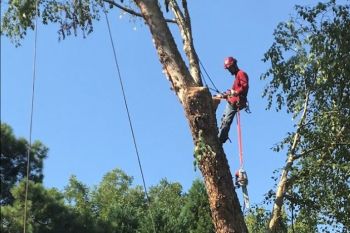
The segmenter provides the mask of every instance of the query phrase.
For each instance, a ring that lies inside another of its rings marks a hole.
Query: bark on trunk
[[[201,87],[199,82],[189,72],[179,52],[162,13],[156,0],[135,0],[135,2],[140,9],[143,16],[150,29],[159,58],[165,72],[184,109],[186,117],[188,120],[200,169],[203,175],[208,195],[213,222],[217,233],[244,233],[248,232],[240,206],[239,201],[235,192],[231,174],[226,157],[217,137],[218,132],[211,94],[207,88]]]
[[[287,186],[288,174],[293,164],[294,158],[295,157],[291,154],[290,153],[287,160],[286,165],[281,175],[279,183],[277,188],[275,201],[274,202],[273,210],[271,214],[271,218],[269,224],[269,232],[274,233],[283,232],[283,227],[284,229],[282,218],[282,210],[284,198],[284,196],[286,192]],[[295,136],[299,137],[298,135]]]
[[[286,164],[282,172],[279,183],[277,187],[275,200],[269,224],[269,232],[275,233],[282,232],[283,227],[282,216],[282,210],[284,198],[287,188],[288,174],[292,167],[293,163],[296,158],[295,152],[300,140],[300,131],[302,127],[305,120],[307,111],[309,98],[309,94],[307,92],[302,115],[298,124],[298,127],[293,139],[293,143],[291,147],[290,152],[287,159]]]
[[[216,119],[212,102],[212,98],[207,88],[199,87],[193,87],[188,90],[186,98],[183,105],[191,130],[193,136],[193,140],[196,147],[195,152],[199,157],[199,167],[203,175],[209,199],[212,217],[215,228],[217,233],[240,232],[248,232],[237,196],[233,184],[232,177],[225,154],[217,137],[218,133],[216,123]]]

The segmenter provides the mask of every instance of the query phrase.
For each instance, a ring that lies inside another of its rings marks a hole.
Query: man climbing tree
[[[244,233],[248,232],[236,193],[235,193],[231,174],[223,148],[217,137],[218,133],[215,113],[212,103],[212,97],[208,89],[203,87],[200,75],[199,62],[194,46],[192,36],[191,21],[186,0],[182,0],[182,9],[176,0],[165,0],[165,10],[171,9],[176,20],[166,20],[157,0],[136,0],[132,1],[137,6],[138,10],[133,10],[112,0],[92,0],[60,1],[49,0],[35,1],[9,1],[9,6],[2,20],[2,33],[17,41],[25,36],[28,29],[33,28],[36,15],[42,16],[43,23],[53,22],[60,24],[59,33],[62,38],[72,33],[76,34],[78,29],[81,29],[84,35],[93,32],[93,21],[100,18],[100,13],[109,11],[114,8],[119,8],[135,16],[142,17],[149,28],[163,70],[182,106],[190,127],[199,168],[202,172],[209,200],[212,218],[216,232],[225,233]],[[167,23],[175,23],[181,33],[184,51],[188,61],[188,66],[182,57],[177,45]],[[40,3],[36,13],[36,2]],[[106,11],[105,3],[110,7]]]
[[[219,98],[227,99],[227,104],[224,113],[222,117],[220,130],[218,136],[221,143],[225,143],[227,141],[230,128],[234,117],[238,110],[244,109],[247,105],[247,96],[249,87],[249,83],[248,75],[242,70],[238,68],[237,61],[234,57],[227,57],[224,62],[224,68],[228,70],[231,74],[235,76],[235,79],[232,88],[223,94],[218,95]]]

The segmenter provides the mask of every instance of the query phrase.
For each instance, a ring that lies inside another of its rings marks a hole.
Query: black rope
[[[205,77],[202,75],[205,85],[211,90],[212,90],[218,93],[221,93],[215,85],[210,76],[206,70],[200,59],[199,58],[199,62],[201,66],[208,78],[214,88],[212,88],[208,87],[208,86],[205,80]]]
[[[203,75],[201,71],[200,74],[203,80],[206,87],[209,88],[210,88],[207,83],[206,80],[206,79]]]
[[[31,106],[30,115],[29,136],[29,142],[27,154],[27,166],[26,170],[25,191],[24,209],[23,224],[23,233],[26,233],[27,219],[27,212],[28,204],[27,206],[28,198],[29,183],[30,169],[30,157],[32,146],[32,129],[33,123],[34,101],[35,92],[36,70],[36,65],[37,43],[37,28],[38,22],[37,24],[38,18],[38,1],[36,1],[35,4],[35,25],[34,46],[34,50],[33,65],[32,86]]]
[[[123,95],[124,103],[128,118],[130,130],[132,135],[133,141],[134,146],[137,157],[139,168],[141,175],[143,183],[143,186],[148,205],[150,208],[150,198],[149,198],[147,189],[144,175],[140,158],[138,149],[134,132],[131,118],[127,102],[126,95],[119,67],[114,44],[111,31],[110,26],[109,20],[105,9],[104,12],[108,28],[109,35],[113,52],[115,64],[117,71],[121,89]],[[149,207],[149,213],[152,221],[154,233],[156,233],[156,231],[154,219],[151,211]]]

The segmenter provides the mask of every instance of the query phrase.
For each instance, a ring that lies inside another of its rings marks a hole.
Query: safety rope
[[[32,86],[31,106],[30,115],[29,137],[29,142],[27,154],[27,166],[26,170],[25,191],[24,207],[23,226],[23,233],[26,233],[27,227],[27,215],[28,203],[27,205],[28,199],[29,182],[30,168],[30,157],[32,146],[32,136],[34,104],[35,89],[36,73],[36,66],[37,44],[37,39],[38,11],[38,1],[36,1],[35,4],[35,25],[34,46],[34,50],[33,65]]]
[[[208,73],[205,68],[200,59],[198,59],[200,64],[200,65],[204,71],[209,80],[214,88],[209,87],[207,84],[205,76],[201,73],[202,78],[207,88],[220,94],[221,93],[215,85],[213,81]]]
[[[241,127],[240,114],[240,110],[238,110],[237,113],[237,124],[238,140],[239,155],[240,165],[240,169],[243,169],[244,164],[242,163],[244,162],[243,159],[243,155],[242,138]]]
[[[240,111],[238,108],[237,113],[237,118],[236,116],[237,122],[238,144],[239,152],[240,167],[238,171],[236,173],[236,184],[240,187],[242,188],[243,198],[243,210],[247,208],[247,209],[250,208],[250,204],[247,186],[248,184],[248,177],[246,172],[244,169],[243,150],[242,141],[241,122],[240,115]]]
[[[133,141],[134,146],[137,157],[139,168],[141,175],[143,183],[143,186],[147,202],[149,207],[150,207],[150,200],[147,189],[144,175],[140,158],[135,136],[131,118],[127,102],[126,94],[124,88],[123,82],[119,66],[113,39],[110,27],[109,19],[107,15],[106,11],[104,8],[104,12],[107,24],[110,40],[113,52],[115,64],[117,70],[118,76],[119,81],[123,96],[125,108],[127,113],[129,124],[130,130],[132,135]],[[154,233],[156,233],[155,223],[154,220],[153,215],[150,209],[151,208],[148,208],[153,227],[153,229]]]

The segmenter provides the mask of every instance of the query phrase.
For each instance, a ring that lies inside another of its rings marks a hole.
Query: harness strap
[[[239,154],[240,164],[240,168],[243,168],[243,154],[242,139],[241,126],[240,115],[240,111],[238,108],[237,115],[237,123],[238,139]]]
[[[241,129],[240,112],[239,108],[238,107],[237,116],[237,122],[238,140],[239,156],[240,164],[240,168],[236,174],[236,183],[237,187],[241,187],[242,188],[243,196],[243,209],[247,209],[250,208],[250,203],[249,199],[247,186],[248,184],[248,179],[246,171],[243,168],[244,164],[243,157],[242,135]]]

